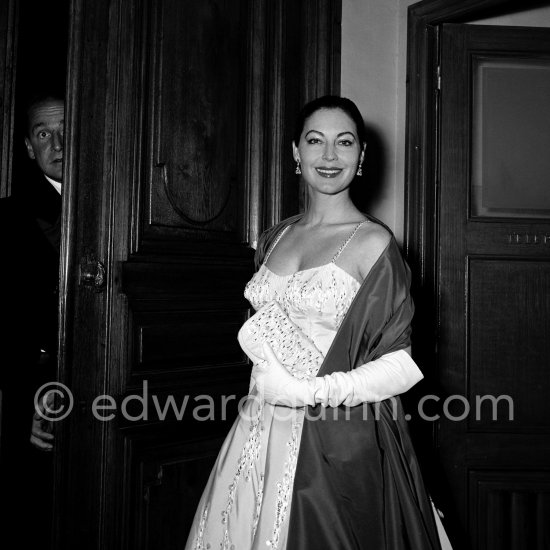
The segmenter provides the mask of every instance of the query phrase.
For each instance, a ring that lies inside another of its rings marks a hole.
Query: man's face
[[[61,100],[54,99],[47,99],[33,106],[28,113],[28,121],[27,136],[25,140],[28,154],[31,159],[35,159],[42,172],[49,177],[58,182],[62,182],[63,165],[64,106]]]

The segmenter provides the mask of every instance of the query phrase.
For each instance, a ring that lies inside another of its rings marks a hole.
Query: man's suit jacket
[[[2,433],[0,443],[0,454],[4,461],[14,457],[9,448],[29,447],[30,424],[33,412],[33,397],[36,390],[42,383],[55,378],[57,337],[59,252],[61,197],[41,173],[34,173],[21,185],[15,188],[16,194],[0,200],[0,315],[3,327],[0,333],[0,386],[3,403]]]

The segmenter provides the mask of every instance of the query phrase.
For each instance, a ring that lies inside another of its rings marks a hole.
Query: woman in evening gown
[[[321,363],[283,364],[268,343],[263,345],[261,358],[253,362],[250,394],[222,447],[200,501],[185,549],[238,550],[263,549],[427,550],[441,548],[436,520],[423,484],[398,396],[422,379],[422,374],[410,356],[410,325],[414,307],[409,293],[410,275],[391,232],[379,222],[357,210],[350,198],[349,187],[355,177],[361,177],[366,144],[363,120],[355,104],[346,98],[326,95],[307,104],[300,113],[292,147],[297,173],[301,175],[310,196],[306,212],[283,221],[262,234],[256,254],[257,270],[245,289],[245,296],[256,311],[274,302],[322,355]]]

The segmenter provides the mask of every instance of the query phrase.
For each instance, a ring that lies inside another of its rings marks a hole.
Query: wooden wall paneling
[[[550,543],[550,524],[541,518],[547,518],[550,511],[550,486],[547,471],[495,470],[485,470],[473,469],[469,471],[470,505],[471,520],[477,531],[476,550],[500,550],[504,548],[511,550],[521,550],[525,548],[540,550],[547,548]]]
[[[100,515],[102,496],[97,486],[102,474],[102,454],[89,452],[102,441],[105,426],[92,421],[89,405],[100,390],[106,376],[103,358],[105,335],[103,321],[106,317],[105,296],[79,286],[79,252],[92,254],[99,259],[104,227],[101,223],[106,190],[103,184],[104,153],[109,144],[104,142],[107,106],[104,91],[108,88],[105,61],[107,57],[107,31],[109,24],[109,4],[92,6],[82,0],[75,0],[71,3],[68,69],[68,86],[65,139],[63,233],[61,249],[62,258],[60,343],[59,380],[73,391],[75,405],[71,415],[56,427],[56,443],[55,472],[56,478],[55,503],[54,548],[67,548],[76,540],[95,540],[98,534],[89,530],[91,526],[87,518]],[[86,496],[76,507],[70,491],[75,491]],[[87,209],[78,209],[78,200],[86,202]],[[88,331],[75,331],[76,326],[86,326]]]
[[[286,46],[285,41],[287,34],[286,19],[288,4],[279,0],[274,2],[267,3],[267,19],[269,23],[266,29],[266,63],[269,68],[265,75],[266,101],[266,124],[272,131],[271,135],[266,142],[266,175],[264,191],[264,224],[271,225],[284,217],[282,210],[282,195],[287,181],[288,170],[283,170],[288,161],[289,152],[282,149],[285,142],[284,134],[289,130],[283,124],[286,106],[284,92],[287,85],[287,71],[285,54]]]
[[[14,95],[16,75],[16,58],[18,26],[18,0],[9,0],[2,3],[0,7],[0,118],[1,140],[2,145],[0,149],[0,198],[9,196],[11,191],[11,183],[14,127]]]
[[[218,303],[212,308],[206,306],[198,310],[191,305],[176,304],[170,308],[163,302],[146,302],[141,301],[134,304],[130,303],[131,317],[130,321],[131,331],[129,337],[132,344],[130,356],[132,368],[127,374],[129,384],[138,385],[142,380],[159,381],[168,378],[173,381],[177,378],[186,379],[191,375],[203,379],[203,384],[213,376],[223,378],[225,367],[233,367],[225,376],[235,376],[234,367],[247,373],[248,364],[235,337],[240,327],[248,315],[248,310],[241,301],[231,308],[224,304],[223,309]],[[196,352],[197,348],[202,350],[199,356]]]
[[[197,503],[229,426],[218,421],[224,416],[231,420],[236,416],[238,399],[229,400],[224,408],[217,407],[215,414],[216,422],[194,408],[195,403],[204,403],[204,401],[190,399],[186,404],[178,403],[178,420],[171,409],[161,422],[152,422],[136,429],[135,423],[128,423],[122,430],[125,451],[126,493],[128,515],[124,530],[125,541],[116,548],[151,549],[179,548],[184,546]],[[158,402],[163,404],[166,395],[158,393]],[[149,400],[149,412],[156,408]],[[213,394],[216,400],[221,396]]]
[[[121,30],[134,28],[139,3],[90,3],[83,0],[72,0],[70,14],[65,141],[64,187],[61,296],[60,364],[59,379],[72,390],[75,400],[74,412],[56,430],[56,523],[54,544],[56,548],[73,548],[76,540],[86,548],[116,548],[119,535],[110,523],[122,525],[122,509],[119,504],[124,478],[119,469],[122,446],[111,423],[98,421],[92,414],[92,402],[100,395],[118,396],[121,392],[126,340],[124,336],[126,324],[125,297],[119,293],[119,259],[126,254],[130,187],[133,174],[133,159],[140,158],[136,151],[136,126],[133,87],[135,36]],[[80,283],[81,261],[86,255],[102,263],[106,270],[106,285],[99,292]]]
[[[185,223],[186,213],[180,210],[180,215],[171,205],[167,210],[174,220],[183,222],[178,228],[204,237],[199,247],[188,241],[182,250],[194,251],[200,254],[200,247],[207,250],[209,243],[205,232],[216,228],[215,238],[227,241],[228,246],[219,252],[226,254],[238,253],[241,242],[256,242],[260,232],[281,216],[277,189],[281,180],[277,171],[280,164],[280,144],[278,138],[281,131],[281,113],[286,109],[281,94],[286,85],[286,60],[281,58],[285,45],[285,2],[245,2],[240,11],[227,7],[235,21],[234,36],[239,37],[240,45],[234,52],[235,71],[225,76],[228,86],[215,67],[210,74],[208,89],[201,95],[192,83],[186,83],[188,93],[203,99],[216,93],[217,97],[209,102],[210,108],[218,104],[211,117],[217,120],[226,120],[226,128],[216,129],[216,135],[227,135],[218,154],[224,170],[212,170],[216,174],[228,169],[229,163],[223,163],[223,155],[229,154],[239,171],[217,181],[216,185],[227,185],[237,206],[245,205],[240,214],[238,226],[230,230],[215,227],[222,222],[223,214],[208,223]],[[177,111],[187,108],[189,101],[164,99],[159,87],[161,81],[153,75],[162,76],[164,70],[170,80],[174,71],[164,68],[159,47],[163,13],[172,13],[156,5],[150,7],[150,23],[145,41],[144,55],[148,60],[148,81],[157,88],[148,91],[149,103],[146,126],[156,128],[149,136],[148,150],[145,155],[150,163],[146,178],[169,177],[169,166],[158,158],[159,133],[163,125],[157,121],[162,115],[163,104],[167,104],[165,116],[174,121],[180,120],[183,115]],[[141,242],[135,236],[133,250],[146,252],[151,248],[149,241],[157,241],[161,232],[179,234],[174,227],[167,229],[166,223],[157,225],[142,221],[151,212],[151,201],[168,200],[161,185],[152,193],[150,187],[143,197],[144,204],[137,216],[141,221],[136,229],[148,227]],[[231,214],[232,209],[229,203],[225,206],[226,216]],[[215,200],[226,197],[230,194],[216,193]],[[241,81],[230,97],[226,94]],[[220,47],[217,57],[221,59],[224,48]],[[239,159],[231,150],[241,151]],[[195,113],[200,113],[200,109],[190,109]],[[204,73],[194,76],[203,79]],[[205,150],[202,155],[213,154]]]
[[[302,18],[305,35],[303,42],[304,47],[303,60],[303,103],[320,96],[331,93],[339,93],[340,88],[341,56],[341,23],[342,5],[341,0],[307,0],[302,3]]]
[[[173,540],[180,540],[182,547],[187,537],[187,527],[192,521],[195,509],[188,505],[196,493],[201,491],[207,480],[224,437],[220,435],[209,440],[181,444],[175,447],[169,444],[162,448],[155,440],[153,445],[147,439],[131,440],[127,445],[133,455],[131,462],[134,466],[135,480],[134,491],[134,500],[139,506],[133,539],[133,549],[138,550],[162,550],[173,547]],[[162,529],[151,530],[149,526],[162,525]]]
[[[106,104],[105,119],[105,146],[103,162],[103,181],[104,193],[102,217],[103,231],[98,243],[98,256],[105,264],[107,271],[107,283],[105,291],[106,309],[103,320],[105,334],[102,348],[103,376],[97,383],[96,396],[104,394],[116,399],[116,409],[112,420],[102,422],[95,417],[92,422],[104,424],[102,436],[96,443],[101,451],[102,473],[96,481],[100,495],[99,520],[96,524],[97,538],[93,543],[100,548],[123,548],[128,540],[128,526],[131,514],[127,499],[128,469],[124,460],[126,441],[121,431],[125,418],[121,406],[127,394],[140,395],[138,389],[128,390],[127,382],[130,313],[128,297],[122,292],[122,268],[129,254],[130,233],[132,214],[132,184],[138,177],[142,159],[143,115],[140,109],[142,95],[136,92],[143,74],[143,64],[140,58],[142,25],[144,18],[144,2],[140,0],[111,0],[109,8],[108,28],[103,30],[108,43],[105,70],[108,83],[104,91]],[[140,421],[131,421],[136,426]]]
[[[546,314],[550,309],[550,262],[541,258],[525,259],[469,256],[468,261],[468,340],[466,362],[468,386],[467,395],[470,403],[476,404],[476,396],[504,396],[498,406],[498,419],[492,420],[492,406],[488,404],[481,409],[479,419],[471,415],[468,420],[468,431],[486,431],[535,433],[550,430],[550,404],[543,389],[548,378],[548,368],[547,359],[550,355],[550,320]],[[521,357],[521,366],[517,362],[517,357]]]
[[[265,149],[264,145],[266,126],[266,115],[264,107],[267,92],[264,80],[266,61],[266,49],[265,30],[267,26],[266,5],[265,1],[254,1],[249,4],[247,25],[248,35],[246,60],[248,69],[246,91],[246,101],[244,171],[245,184],[247,191],[245,198],[245,206],[248,216],[243,241],[247,241],[255,248],[259,237],[264,225],[263,218],[264,190],[261,184],[265,179],[266,163]]]
[[[157,61],[152,79],[157,90],[153,97],[153,119],[149,121],[147,130],[154,139],[152,157],[153,164],[147,172],[152,175],[146,190],[149,201],[147,207],[147,232],[161,232],[165,237],[172,228],[185,228],[188,232],[201,234],[206,240],[223,238],[238,241],[240,234],[233,211],[239,208],[242,193],[242,159],[245,69],[246,3],[203,2],[199,3],[185,3],[174,1],[154,5],[157,25],[152,29],[151,50]]]

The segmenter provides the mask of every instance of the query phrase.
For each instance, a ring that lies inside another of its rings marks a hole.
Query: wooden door
[[[238,399],[247,392],[249,366],[236,341],[237,330],[249,313],[242,291],[253,270],[253,248],[262,229],[299,209],[301,194],[295,177],[290,144],[294,116],[302,102],[320,94],[339,91],[339,2],[330,0],[293,2],[254,0],[112,0],[108,2],[72,0],[70,22],[64,213],[60,377],[75,399],[72,413],[57,426],[55,548],[123,549],[182,548],[197,503],[218,450],[236,414]]]
[[[542,549],[550,546],[550,370],[550,95],[550,30],[544,29],[458,25],[442,25],[440,32],[440,136],[437,221],[438,371],[442,390],[437,442],[452,505],[449,512],[457,522],[463,537],[454,539],[457,548],[494,549]]]

